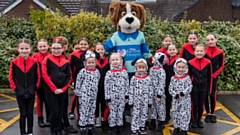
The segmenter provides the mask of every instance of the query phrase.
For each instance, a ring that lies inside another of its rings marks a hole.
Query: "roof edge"
[[[187,8],[182,11],[178,14],[173,17],[173,21],[177,20],[182,14],[185,14],[183,13],[189,10],[199,3],[201,0],[199,0],[197,1],[191,5]]]
[[[7,7],[2,11],[3,16],[4,15],[10,11],[12,9],[22,2],[24,0],[16,0],[16,1]]]

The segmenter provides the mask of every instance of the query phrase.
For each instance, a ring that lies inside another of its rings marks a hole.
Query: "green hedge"
[[[2,56],[0,62],[0,79],[1,87],[4,88],[10,87],[7,80],[9,61],[17,55],[15,48],[17,39],[24,37],[29,38],[34,42],[33,44],[35,47],[37,39],[44,38],[50,42],[55,37],[60,35],[65,36],[69,39],[70,44],[82,37],[88,37],[92,42],[103,42],[111,37],[112,33],[116,32],[116,27],[114,27],[108,17],[103,17],[94,13],[89,13],[82,10],[78,15],[69,17],[63,16],[58,12],[54,14],[48,11],[41,11],[31,9],[30,15],[32,19],[31,23],[25,20],[13,19],[7,20],[9,19],[0,18],[0,29],[3,29],[3,33],[0,33],[0,47]],[[225,69],[221,74],[218,82],[220,90],[240,90],[240,84],[237,82],[240,78],[240,52],[240,48],[239,44],[240,38],[240,26],[238,23],[222,22],[211,20],[202,23],[194,20],[183,20],[179,23],[171,22],[167,20],[155,19],[147,10],[147,19],[146,24],[143,30],[147,42],[152,52],[161,47],[161,38],[166,34],[170,34],[173,38],[173,42],[177,44],[180,50],[182,44],[187,43],[187,32],[191,30],[195,30],[199,32],[200,35],[200,39],[199,43],[205,44],[205,38],[208,33],[215,33],[218,39],[218,46],[225,51]]]

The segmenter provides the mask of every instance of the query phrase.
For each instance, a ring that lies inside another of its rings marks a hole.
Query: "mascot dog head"
[[[121,32],[129,34],[129,33],[133,33],[138,29],[142,29],[144,26],[146,20],[145,19],[146,14],[145,11],[144,7],[142,5],[133,3],[134,2],[125,2],[115,1],[111,3],[109,9],[110,18],[113,24],[119,28],[117,29],[121,31]],[[141,19],[141,23],[140,21]]]

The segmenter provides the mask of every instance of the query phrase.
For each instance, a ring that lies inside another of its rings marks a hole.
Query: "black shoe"
[[[57,134],[55,135],[63,135],[62,132],[62,130],[57,130]]]
[[[205,122],[208,123],[210,122],[210,117],[212,116],[208,115],[205,117]]]
[[[122,126],[118,126],[117,129],[117,131],[118,135],[126,135],[126,132],[125,134],[124,130]]]
[[[80,129],[80,135],[87,135],[86,129]]]
[[[88,135],[98,135],[98,134],[93,127],[92,128],[88,130]]]
[[[111,135],[117,135],[117,128],[115,127],[111,127]]]
[[[147,135],[147,131],[146,130],[144,127],[140,127],[139,133],[142,135]]]
[[[215,115],[211,115],[210,117],[210,121],[213,123],[216,123],[217,121],[217,119]]]
[[[194,119],[192,122],[192,128],[197,128],[198,126],[196,121]]]
[[[101,127],[103,129],[110,129],[108,122],[109,121],[102,121],[101,124],[102,122]]]
[[[38,117],[38,126],[41,127],[45,127],[45,124],[43,120],[43,117]]]
[[[50,123],[49,120],[46,120],[45,125],[45,127],[50,127]]]
[[[70,118],[71,120],[75,118],[75,114],[73,112],[69,112],[68,116],[69,120]]]
[[[50,133],[50,135],[57,135],[57,133],[55,131],[51,130]]]
[[[138,133],[135,129],[134,132],[133,130],[131,135],[138,135]]]
[[[179,128],[175,128],[172,134],[173,135],[179,135],[180,129]]]
[[[187,131],[181,131],[181,135],[187,135]]]
[[[160,120],[157,128],[157,131],[162,131],[163,130],[165,126],[164,127],[164,122],[161,121]]]
[[[132,131],[131,135],[138,135],[138,132],[135,130],[136,131]]]
[[[155,130],[156,128],[156,120],[155,119],[151,119],[150,125],[149,125],[148,129],[151,130]]]
[[[64,129],[66,131],[64,132],[73,133],[77,133],[78,132],[75,128],[74,129],[72,125],[70,125]]]
[[[199,128],[204,128],[203,122],[199,121],[198,120],[197,125]]]

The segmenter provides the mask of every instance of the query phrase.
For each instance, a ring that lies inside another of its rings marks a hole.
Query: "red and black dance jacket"
[[[64,93],[67,90],[69,85],[71,81],[71,76],[70,65],[68,61],[68,60],[65,59],[65,56],[55,56],[52,54],[51,54],[47,56],[42,63],[42,75],[45,82],[48,87],[47,86],[46,91],[50,92],[54,92],[57,89],[62,89]]]
[[[194,51],[194,49],[190,43],[187,43],[183,45],[182,48],[180,52],[180,58],[183,58],[188,61],[194,58],[195,58]]]
[[[40,68],[41,81],[43,81],[42,74],[42,63],[45,57],[49,55],[48,51],[46,54],[40,53],[42,52],[38,52],[36,53],[35,53],[31,56],[37,60]]]
[[[169,56],[167,56],[166,62],[167,63],[163,66],[166,73],[166,88],[168,88],[171,78],[171,77],[175,75],[174,71],[173,70],[175,61],[178,59],[178,56],[176,55],[171,57]]]
[[[23,57],[19,56],[18,57],[12,60],[10,64],[9,79],[10,87],[16,92],[16,96],[22,98],[29,98],[35,96],[35,92],[39,86],[40,82],[40,70],[38,64],[38,62],[33,58],[29,56],[25,60]]]
[[[103,56],[105,57],[96,60],[96,64],[97,64],[96,68],[99,70],[101,76],[99,81],[98,90],[104,90],[104,79],[107,72],[110,68],[109,62],[107,57]]]
[[[83,62],[80,58],[81,54],[85,52],[86,51],[79,50],[77,51],[72,52],[72,53],[69,55],[68,60],[70,64],[72,74],[72,78],[74,82],[75,85],[76,78],[79,72],[83,67],[84,69],[84,65]]]
[[[223,50],[217,47],[218,46],[213,47],[207,46],[206,49],[206,53],[204,57],[210,60],[212,65],[212,75],[214,79],[218,77],[218,76],[224,68],[224,58],[225,58]]]
[[[192,92],[206,92],[211,93],[212,85],[212,70],[211,61],[206,58],[202,57],[204,58],[200,58],[202,59],[195,58],[189,61],[189,74],[191,78],[193,86]]]
[[[167,56],[168,56],[167,49],[168,48],[163,47],[159,49],[155,52],[161,52],[165,54]]]

